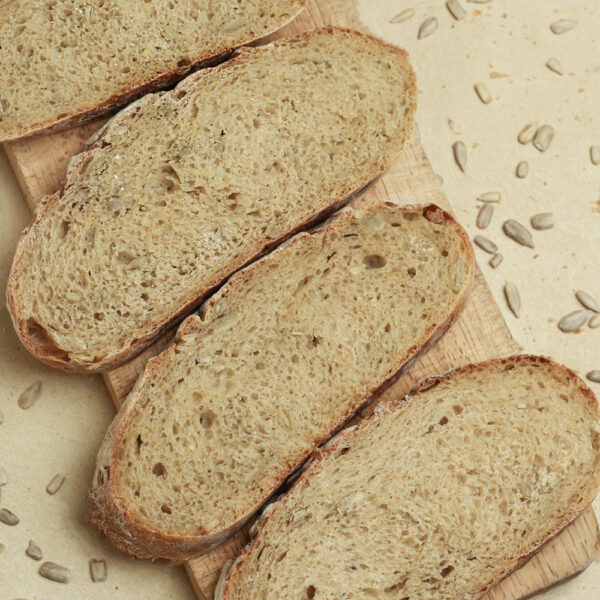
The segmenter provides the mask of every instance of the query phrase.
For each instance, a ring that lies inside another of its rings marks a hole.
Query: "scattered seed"
[[[491,71],[489,75],[491,79],[504,78],[509,76],[508,74],[495,71]]]
[[[105,559],[92,559],[89,561],[90,573],[90,577],[94,583],[99,582],[104,582],[107,577],[107,567]]]
[[[477,200],[484,202],[488,202],[495,203],[499,202],[501,199],[501,193],[499,192],[487,192],[478,196]]]
[[[4,486],[8,484],[8,475],[7,471],[3,468],[0,468],[0,487]]]
[[[533,139],[533,146],[541,152],[545,152],[549,147],[555,134],[555,130],[552,126],[545,124],[547,125],[543,125],[537,130]]]
[[[13,513],[9,510],[5,508],[0,508],[0,522],[1,522],[9,526],[16,526],[21,520]]]
[[[451,131],[455,131],[455,124],[453,120],[454,119],[448,118],[447,122],[449,127]]]
[[[474,241],[481,249],[490,254],[496,254],[498,249],[497,245],[493,241],[486,237],[481,235],[474,236]]]
[[[537,230],[544,230],[552,228],[555,224],[554,217],[552,213],[540,213],[531,217],[530,222],[532,227]]]
[[[38,561],[42,559],[42,552],[39,546],[31,539],[26,550],[27,557],[28,556],[34,560]]]
[[[503,260],[503,255],[499,253],[497,253],[489,260],[489,264],[492,268],[496,269],[502,262]]]
[[[516,174],[518,178],[526,178],[528,174],[529,170],[529,166],[527,161],[522,161],[518,163],[516,170]]]
[[[461,4],[456,0],[448,0],[446,3],[447,8],[453,17],[458,21],[463,19],[467,15]]]
[[[576,21],[569,19],[562,19],[552,23],[550,26],[551,31],[555,34],[561,34],[566,32],[572,29],[577,23]]]
[[[515,220],[509,219],[503,223],[503,230],[506,235],[518,243],[522,245],[534,248],[534,242],[530,231],[521,224]]]
[[[562,67],[560,63],[557,58],[553,57],[552,57],[546,62],[546,66],[552,71],[560,75],[564,74],[563,73]]]
[[[41,381],[37,381],[24,391],[21,395],[18,400],[18,405],[21,409],[26,410],[32,407],[38,399],[40,395],[41,391],[42,385]]]
[[[442,176],[438,174],[436,174],[436,178],[439,184],[442,185],[444,181]]]
[[[511,282],[506,282],[504,288],[504,292],[508,307],[512,311],[514,315],[518,318],[520,314],[521,302],[520,295],[517,288],[515,284]]]
[[[558,322],[558,326],[561,331],[568,333],[576,331],[580,329],[586,322],[590,313],[588,310],[581,310],[575,311],[565,316]]]
[[[416,14],[413,8],[408,8],[396,14],[390,21],[390,23],[395,24],[404,22],[410,19]]]
[[[71,575],[70,570],[65,567],[52,562],[44,562],[40,567],[39,571],[40,575],[50,580],[57,582],[64,583],[68,583],[70,579]]]
[[[590,148],[590,157],[592,164],[596,165],[600,164],[600,145],[592,145]]]
[[[494,208],[492,203],[484,203],[481,207],[477,216],[476,222],[477,228],[484,229],[488,227],[491,221],[494,212]]]
[[[10,105],[8,100],[3,99],[1,100],[0,101],[0,112],[4,112],[3,113],[7,111]]]
[[[590,294],[583,290],[578,290],[575,295],[580,304],[586,308],[596,313],[600,313],[600,308],[598,304],[594,298]]]
[[[438,26],[438,21],[436,17],[429,17],[422,23],[419,29],[418,34],[418,39],[422,39],[427,37],[434,33]]]
[[[537,123],[530,123],[525,126],[518,134],[518,141],[524,145],[529,144],[533,140],[537,130]]]
[[[50,495],[56,494],[63,484],[66,478],[63,474],[56,474],[48,484],[46,487],[46,492]]]
[[[588,323],[588,326],[593,329],[594,329],[600,326],[600,314],[594,314],[590,319]]]
[[[463,142],[458,141],[453,144],[453,152],[456,163],[464,173],[466,169],[467,159],[467,153],[466,148]]]
[[[483,82],[479,82],[475,84],[474,88],[481,101],[485,104],[489,104],[492,100],[492,96],[489,90]]]
[[[600,370],[592,370],[586,374],[587,379],[591,381],[596,383],[600,383]]]

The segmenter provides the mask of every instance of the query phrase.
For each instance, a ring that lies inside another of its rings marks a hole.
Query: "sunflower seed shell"
[[[40,567],[39,571],[40,575],[50,580],[61,583],[68,583],[70,579],[71,575],[70,570],[65,567],[52,562],[44,562]]]
[[[456,163],[461,170],[461,171],[465,172],[467,163],[467,154],[466,147],[463,142],[459,141],[453,144],[453,152]]]
[[[590,319],[588,323],[588,326],[593,329],[594,329],[600,326],[600,314],[594,314]]]
[[[504,233],[510,238],[521,245],[533,248],[535,245],[530,231],[518,222],[511,219],[504,222],[503,228]]]
[[[552,141],[555,134],[555,129],[551,126],[546,124],[538,128],[533,139],[533,146],[541,152],[547,151]]]
[[[429,36],[434,33],[438,26],[438,21],[436,17],[429,17],[422,23],[419,29],[418,34],[418,39],[423,39]]]
[[[395,24],[401,23],[406,21],[410,19],[416,14],[413,8],[408,8],[396,14],[390,21],[390,23]]]
[[[466,13],[462,6],[458,0],[448,0],[446,3],[447,8],[453,17],[458,21],[464,19],[466,15]]]
[[[586,374],[587,379],[591,381],[596,383],[600,383],[600,370],[592,370]]]
[[[518,140],[521,144],[525,145],[530,143],[533,139],[537,130],[537,123],[530,123],[525,126],[518,134]]]
[[[479,82],[475,84],[474,88],[477,94],[481,101],[485,104],[489,104],[492,100],[492,96],[489,90],[483,82]]]
[[[557,58],[553,57],[546,62],[546,64],[547,68],[556,73],[561,76],[563,73],[562,67],[560,63]]]
[[[511,282],[507,282],[504,287],[504,292],[508,307],[518,319],[521,308],[521,302],[520,295],[517,288],[515,284]]]
[[[0,511],[0,522],[1,522],[8,526],[15,526],[21,521],[16,515],[6,508],[2,508]]]
[[[8,475],[7,471],[3,468],[0,468],[0,487],[7,485],[9,480],[8,479]]]
[[[594,298],[590,294],[583,290],[578,290],[575,295],[580,304],[587,309],[592,311],[596,313],[600,313],[600,308],[598,304]]]
[[[43,558],[41,548],[31,539],[26,550],[27,557],[28,556],[34,560],[38,561]]]
[[[501,198],[501,193],[499,192],[487,192],[477,197],[477,200],[484,202],[488,202],[495,203],[500,202]]]
[[[497,245],[492,241],[486,237],[481,235],[474,236],[474,241],[481,249],[490,254],[496,254],[498,249]]]
[[[503,261],[503,255],[499,253],[497,253],[489,260],[489,264],[492,268],[496,269]]]
[[[48,484],[46,487],[46,492],[50,495],[56,494],[63,484],[66,478],[63,474],[56,474]]]
[[[537,230],[544,230],[549,229],[553,227],[555,222],[554,217],[552,213],[540,213],[531,217],[530,222],[532,227]]]
[[[571,19],[562,19],[552,23],[550,26],[551,31],[555,34],[562,34],[572,29],[577,23],[577,22]]]
[[[590,148],[590,159],[593,165],[597,165],[600,164],[600,145],[592,145]]]
[[[104,582],[107,578],[107,567],[105,559],[92,559],[89,561],[90,575],[91,578],[94,583],[100,582]]]
[[[494,209],[493,204],[489,203],[484,203],[481,207],[477,216],[476,222],[477,228],[484,229],[488,227],[491,221],[493,215]]]
[[[571,313],[565,316],[559,321],[558,325],[559,329],[563,332],[568,333],[574,332],[580,329],[586,322],[590,313],[588,310],[579,310]]]
[[[526,178],[528,174],[529,170],[529,166],[527,162],[525,161],[521,161],[517,166],[516,170],[516,174],[518,178]]]
[[[34,383],[22,393],[18,400],[18,405],[22,410],[27,410],[33,406],[38,399],[41,393],[42,384],[40,380]]]

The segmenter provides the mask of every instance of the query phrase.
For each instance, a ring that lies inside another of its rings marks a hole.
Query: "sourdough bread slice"
[[[234,49],[263,37],[289,22],[303,7],[305,0],[221,0],[217,2],[206,0],[180,0],[173,2],[162,0],[111,0],[70,0],[48,1],[14,0],[0,5],[0,142],[74,125],[109,111],[147,92],[165,87],[181,78],[194,69],[216,63],[228,56]]]
[[[106,128],[90,151],[76,158],[64,189],[42,201],[33,224],[18,245],[8,285],[8,305],[21,340],[35,356],[53,366],[72,371],[105,371],[135,356],[171,324],[192,310],[230,275],[295,232],[324,217],[381,173],[399,154],[411,132],[416,99],[415,80],[405,52],[366,35],[339,29],[325,29],[259,48],[245,50],[221,66],[196,73],[165,94],[147,96],[127,109]]]
[[[355,429],[342,432],[314,457],[290,492],[268,510],[253,541],[220,582],[218,600],[324,599],[355,598],[429,600],[473,600],[530,556],[542,544],[570,522],[594,499],[600,483],[600,430],[598,406],[593,394],[572,371],[543,357],[517,356],[466,367],[423,383],[407,401],[385,404]]]
[[[100,449],[91,493],[92,519],[122,549],[137,556],[180,560],[210,549],[247,520],[319,443],[323,442],[450,326],[460,311],[471,284],[473,269],[472,251],[464,231],[447,213],[432,205],[393,205],[381,201],[344,209],[317,231],[299,234],[281,248],[237,274],[194,315],[181,324],[175,343],[150,362],[110,429]]]

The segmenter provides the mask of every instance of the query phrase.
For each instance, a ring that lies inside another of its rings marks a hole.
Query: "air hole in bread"
[[[63,240],[66,236],[68,232],[70,226],[70,222],[66,220],[63,220],[60,224],[58,231],[58,238]]]
[[[58,360],[67,362],[69,359],[69,353],[58,347],[46,329],[34,319],[28,319],[26,326],[27,335],[31,341],[31,343],[36,345],[40,349],[40,353]]]
[[[410,277],[415,277],[416,273],[416,269],[413,267],[409,267],[407,271]]]
[[[312,599],[314,598],[316,593],[316,589],[314,585],[309,585],[306,590],[306,595],[308,599]]]
[[[160,462],[154,464],[152,471],[154,475],[159,476],[164,476],[166,472],[166,470],[164,464]]]
[[[363,262],[367,269],[377,269],[381,268],[386,265],[386,260],[384,256],[374,254],[372,255],[368,255],[363,258]]]
[[[199,419],[202,426],[206,429],[210,429],[216,419],[217,415],[213,411],[209,410],[204,410],[200,415]]]

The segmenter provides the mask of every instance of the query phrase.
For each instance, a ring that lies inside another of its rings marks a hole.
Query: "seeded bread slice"
[[[164,0],[121,0],[106,2],[99,0],[72,0],[46,1],[14,0],[0,5],[0,142],[76,125],[107,112],[145,93],[168,86],[195,69],[217,63],[228,56],[234,49],[263,37],[281,27],[302,9],[306,0],[221,0],[217,2],[206,0],[179,0],[175,2]]]
[[[38,358],[55,367],[73,371],[103,371],[131,359],[173,323],[187,314],[233,273],[297,231],[326,216],[381,173],[395,160],[411,133],[416,99],[415,77],[404,51],[357,32],[328,28],[259,48],[245,49],[226,64],[194,74],[165,95],[148,95],[114,119],[90,150],[76,158],[63,189],[42,201],[30,230],[23,235],[15,254],[8,285],[8,301],[14,324],[24,345]]]
[[[489,587],[518,566],[552,536],[572,521],[594,499],[600,484],[600,415],[594,394],[572,371],[545,358],[524,355],[472,365],[422,383],[406,401],[388,403],[355,429],[343,432],[316,454],[290,492],[267,510],[254,540],[229,571],[223,574],[215,600],[310,598],[329,600],[342,598],[468,600],[479,598]]]
[[[90,498],[92,505],[92,520],[122,549],[137,556],[180,560],[210,549],[243,524],[311,452],[414,361],[417,354],[442,335],[460,313],[473,277],[473,254],[465,232],[447,213],[433,205],[397,205],[380,201],[361,207],[347,207],[316,231],[299,234],[276,251],[232,277],[203,307],[199,316],[191,316],[180,326],[175,344],[151,361],[108,431],[100,449]]]

